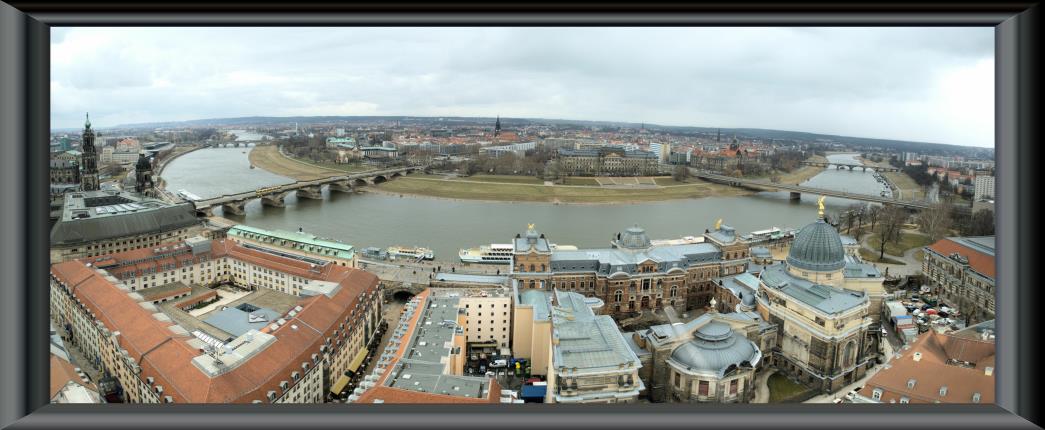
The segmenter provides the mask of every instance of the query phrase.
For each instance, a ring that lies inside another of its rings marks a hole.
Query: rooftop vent
[[[921,352],[915,352],[912,357],[915,362],[919,362],[921,360],[922,356]]]

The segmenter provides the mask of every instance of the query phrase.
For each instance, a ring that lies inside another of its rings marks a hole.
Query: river
[[[636,224],[644,227],[652,238],[677,238],[689,235],[699,235],[719,218],[742,234],[775,226],[782,228],[800,228],[816,218],[816,196],[804,196],[801,202],[790,202],[787,192],[763,192],[752,196],[707,198],[628,204],[586,205],[467,201],[391,195],[376,193],[349,194],[324,192],[324,200],[297,199],[293,194],[287,197],[285,208],[263,207],[258,199],[245,205],[245,216],[226,216],[232,220],[265,229],[303,230],[324,237],[336,239],[358,247],[402,245],[421,246],[433,249],[437,260],[456,261],[458,249],[492,243],[507,243],[515,234],[524,232],[528,223],[532,223],[554,243],[588,247],[606,247],[611,237],[623,229]],[[288,178],[250,167],[246,152],[249,148],[206,148],[189,153],[170,162],[161,174],[171,192],[185,189],[203,198],[247,191],[261,187],[293,182]],[[838,170],[831,167],[803,184],[844,191],[877,195],[882,188],[870,172]],[[854,154],[835,154],[827,156],[830,162],[860,164]],[[844,207],[854,201],[830,198],[824,202],[830,208]]]

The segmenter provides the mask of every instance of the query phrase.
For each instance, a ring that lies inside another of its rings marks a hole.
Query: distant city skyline
[[[769,129],[993,148],[994,127],[994,29],[986,28],[295,28],[53,28],[51,51],[52,128],[80,128],[88,110],[96,128],[125,124],[255,116],[445,116],[531,118],[642,123],[675,126]]]

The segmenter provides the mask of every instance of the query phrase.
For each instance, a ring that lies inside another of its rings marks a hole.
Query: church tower
[[[136,192],[144,196],[154,196],[154,186],[152,178],[152,166],[150,160],[145,156],[145,152],[143,149],[139,154],[139,158],[135,166],[136,179],[135,186]]]
[[[494,132],[494,137],[499,136],[499,135],[501,131],[501,123],[498,115],[495,123]]]
[[[100,189],[98,174],[97,161],[97,152],[94,143],[95,139],[95,135],[90,122],[88,113],[84,131],[82,135],[81,156],[81,166],[82,170],[81,177],[81,189],[84,191],[95,191]]]

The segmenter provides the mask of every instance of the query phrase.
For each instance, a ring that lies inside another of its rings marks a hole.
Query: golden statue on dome
[[[821,196],[818,200],[818,215],[822,218],[824,217],[824,213],[825,209],[824,202],[826,198],[826,196]]]
[[[719,230],[722,223],[722,219],[720,217],[716,222],[715,226],[715,230]]]
[[[528,228],[529,230],[533,230],[535,226],[535,224],[533,223],[528,223]]]

